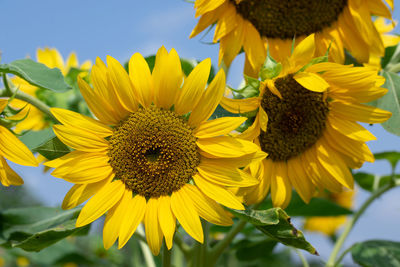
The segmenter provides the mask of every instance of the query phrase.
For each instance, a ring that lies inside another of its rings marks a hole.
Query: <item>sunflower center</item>
[[[261,131],[259,139],[262,150],[268,153],[268,157],[274,161],[286,161],[291,158],[299,155],[314,144],[321,136],[325,128],[326,120],[329,110],[328,103],[324,98],[323,93],[312,92],[306,89],[296,82],[292,74],[282,78],[278,78],[275,82],[276,87],[282,95],[282,100],[266,89],[262,99],[261,106],[268,115],[268,124],[266,132]]]
[[[320,32],[337,20],[344,8],[347,4],[347,0],[242,0],[238,5],[235,0],[230,0],[235,7],[238,13],[245,19],[251,22],[261,35],[265,37],[287,39],[291,39],[295,36],[306,36],[312,33]]]
[[[133,113],[116,127],[109,141],[109,148],[108,155],[110,159],[110,163],[117,179],[121,179],[132,192],[147,197],[158,197],[164,195],[168,195],[178,190],[187,183],[195,173],[200,160],[194,135],[191,127],[180,117],[176,113],[154,107],[151,107],[146,109],[142,108]]]

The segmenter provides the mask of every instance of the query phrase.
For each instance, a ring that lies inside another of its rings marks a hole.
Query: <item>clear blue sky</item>
[[[6,63],[18,59],[24,58],[28,55],[35,57],[36,49],[45,46],[57,48],[65,58],[72,51],[76,52],[81,62],[88,59],[94,61],[97,56],[103,59],[109,54],[124,63],[135,51],[147,55],[154,54],[162,44],[169,50],[174,47],[181,57],[200,59],[211,58],[215,65],[218,59],[218,46],[201,43],[199,36],[194,39],[187,38],[197,21],[194,17],[193,5],[182,0],[161,0],[143,1],[131,0],[117,1],[91,0],[79,1],[75,0],[65,1],[43,0],[0,0],[2,27],[0,35],[0,49],[2,53],[2,62]],[[371,206],[347,242],[347,246],[357,241],[375,238],[392,239],[400,236],[397,223],[400,219],[400,189],[390,192]],[[23,177],[28,188],[49,205],[59,205],[71,185],[64,181],[47,175],[43,176],[39,168],[25,168],[13,165]],[[392,150],[400,151],[400,138],[387,133],[379,126],[368,127],[379,139],[368,144],[373,152]],[[242,79],[243,55],[235,60],[229,74],[228,83],[234,87],[238,85]],[[319,235],[307,234],[311,241],[325,258],[328,251],[328,241]],[[373,164],[365,164],[362,170],[385,174],[389,172],[389,164],[378,162]],[[364,191],[358,190],[356,206],[360,205],[361,201],[368,196]],[[394,18],[400,21],[400,13],[398,9],[394,12]]]

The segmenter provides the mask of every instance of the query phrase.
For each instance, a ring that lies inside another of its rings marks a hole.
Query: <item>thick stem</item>
[[[214,266],[219,257],[223,252],[229,245],[239,232],[243,229],[247,222],[243,220],[240,220],[237,224],[232,227],[231,229],[226,235],[223,240],[222,240],[213,247],[209,254],[209,266]]]
[[[394,183],[390,183],[380,188],[371,194],[371,196],[365,201],[361,207],[347,223],[343,232],[338,239],[329,258],[329,259],[326,264],[326,267],[334,267],[338,263],[336,260],[337,256],[341,249],[346,239],[353,227],[361,216],[373,201],[387,191],[396,186],[395,185]],[[343,255],[338,259],[341,259],[345,256]]]

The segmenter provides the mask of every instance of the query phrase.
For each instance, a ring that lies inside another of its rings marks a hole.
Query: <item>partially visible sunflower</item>
[[[256,77],[266,57],[266,50],[267,44],[271,56],[280,62],[290,54],[293,38],[296,38],[296,44],[309,35],[315,33],[317,46],[316,51],[317,56],[323,56],[330,46],[330,60],[339,63],[344,63],[344,49],[348,49],[359,62],[364,63],[368,62],[370,54],[384,56],[384,47],[381,38],[371,19],[371,14],[391,19],[391,11],[385,4],[383,0],[335,0],[331,1],[321,0],[233,0],[195,0],[196,16],[201,18],[189,37],[193,37],[215,23],[216,27],[213,42],[220,42],[219,60],[229,65],[243,47],[246,55],[245,74]],[[389,5],[393,10],[393,0],[385,0]]]
[[[19,175],[12,170],[7,163],[5,158],[15,163],[26,166],[38,166],[38,162],[27,147],[13,134],[6,128],[0,125],[0,180],[1,184],[5,186],[16,185],[22,185],[24,182]],[[0,99],[0,114],[8,104],[8,99]]]
[[[77,79],[80,89],[89,107],[98,120],[87,117],[71,111],[53,108],[52,112],[63,125],[56,125],[52,128],[60,140],[76,150],[44,165],[56,168],[52,174],[75,184],[65,197],[62,207],[66,209],[74,207],[91,198],[83,208],[77,220],[78,227],[92,222],[107,212],[103,233],[104,247],[109,248],[119,237],[119,248],[124,246],[141,222],[145,223],[146,238],[153,253],[158,254],[164,236],[168,249],[171,248],[177,219],[187,233],[199,242],[203,242],[203,232],[199,217],[218,225],[232,225],[231,215],[219,204],[235,209],[245,209],[241,203],[228,188],[256,185],[259,181],[238,168],[255,161],[259,161],[267,155],[254,143],[226,135],[244,122],[244,117],[226,117],[207,121],[219,103],[225,90],[225,74],[221,69],[205,90],[212,63],[208,58],[196,66],[185,80],[178,55],[173,48],[169,53],[163,46],[157,53],[154,69],[152,74],[144,58],[138,53],[133,55],[129,62],[129,75],[113,57],[107,57],[107,66],[98,58],[92,69],[91,76],[94,89],[81,79]]]
[[[68,73],[71,68],[79,68],[83,70],[89,70],[91,66],[91,61],[86,61],[80,66],[76,55],[74,52],[70,53],[66,62],[65,63],[59,52],[54,48],[46,48],[42,49],[38,49],[36,57],[38,62],[43,64],[50,68],[59,68],[64,76]],[[19,133],[25,130],[41,130],[49,126],[43,113],[35,107],[21,100],[15,99],[9,104],[13,107],[18,108],[24,108],[24,110],[14,118],[24,118],[27,112],[29,112],[25,119],[17,124],[14,132]],[[21,78],[17,77],[13,77],[11,80],[14,85],[22,91],[32,96],[36,97],[37,87],[30,84]]]
[[[382,17],[378,17],[374,22],[374,24],[380,34],[383,41],[384,47],[396,46],[400,41],[400,36],[391,34],[389,33],[393,30],[396,25],[397,24],[393,21],[386,23],[384,18]],[[383,55],[374,55],[372,54],[369,59],[368,66],[374,67],[378,69],[378,70],[381,69],[381,56]]]
[[[346,216],[327,216],[323,217],[311,217],[307,218],[304,225],[304,229],[312,231],[320,232],[328,236],[333,236],[336,232],[346,221]],[[348,190],[344,190],[343,192],[337,193],[324,193],[321,197],[327,198],[341,206],[349,209],[352,208],[353,203],[354,191]]]
[[[246,99],[235,99],[223,98],[221,105],[230,112],[243,113],[258,110],[253,125],[241,134],[242,138],[253,140],[269,155],[260,163],[251,163],[249,169],[251,174],[260,178],[260,185],[240,190],[248,204],[260,202],[271,188],[272,200],[275,206],[286,207],[290,200],[293,186],[305,202],[309,201],[317,188],[321,191],[325,188],[333,192],[340,192],[343,186],[353,189],[353,178],[348,168],[359,168],[365,161],[374,162],[374,157],[365,143],[376,138],[356,122],[373,123],[385,122],[392,113],[363,104],[376,99],[387,93],[387,89],[379,87],[384,83],[384,78],[377,75],[376,71],[370,68],[325,62],[311,65],[315,49],[314,36],[310,35],[300,43],[289,58],[282,62],[282,70],[278,76],[261,82],[259,96]]]

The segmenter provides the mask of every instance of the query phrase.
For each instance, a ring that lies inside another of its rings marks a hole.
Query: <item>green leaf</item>
[[[259,230],[266,235],[277,241],[282,243],[288,246],[292,246],[296,248],[303,249],[313,254],[319,255],[318,254],[314,247],[306,241],[302,232],[298,230],[292,225],[290,221],[290,217],[280,208],[273,208],[266,210],[255,210],[247,209],[243,211],[239,210],[230,210],[233,214],[242,219],[252,224]]]
[[[59,140],[55,135],[51,128],[40,131],[30,131],[19,138],[30,149],[34,152],[38,152],[39,153],[49,160],[52,160],[60,157],[72,151],[71,149]]]
[[[400,159],[400,152],[394,151],[386,151],[388,152],[383,152],[374,154],[375,159],[380,160],[386,160],[390,163],[393,170],[397,167],[396,166]]]
[[[327,199],[321,198],[312,198],[308,204],[304,203],[298,194],[293,194],[292,199],[289,205],[285,210],[285,211],[292,216],[332,216],[347,215],[352,214],[352,211],[333,202]]]
[[[27,251],[39,251],[70,235],[82,235],[87,234],[90,225],[79,228],[75,228],[76,218],[79,212],[79,208],[77,208],[65,211],[57,208],[41,207],[32,207],[28,208],[11,209],[0,212],[0,235],[6,242],[0,244],[5,247],[18,247]]]
[[[370,103],[372,105],[385,110],[392,112],[391,118],[385,122],[382,123],[383,128],[389,132],[400,136],[400,78],[398,74],[392,72],[382,71],[382,75],[386,78],[385,84],[381,87],[387,88],[389,92],[382,97]]]
[[[353,176],[358,185],[365,190],[372,192],[378,189],[391,182],[392,182],[392,177],[390,176],[384,176],[368,174],[369,173],[358,172]],[[395,175],[395,179],[400,179],[400,175]]]
[[[360,265],[366,267],[400,267],[400,242],[395,242],[383,240],[371,240],[361,243],[357,243],[352,247],[351,252],[353,260]]]
[[[394,66],[398,65],[398,64],[400,61],[400,45],[398,44],[397,46],[393,46],[385,48],[385,54],[381,61],[382,70],[383,69],[389,71],[393,71]]]
[[[42,88],[58,92],[63,92],[72,88],[69,85],[65,83],[64,78],[60,70],[56,68],[51,69],[41,63],[36,62],[30,59],[23,59],[14,61],[8,64],[0,64],[0,72],[6,73],[10,73],[18,76],[25,80],[31,84],[36,86]]]

